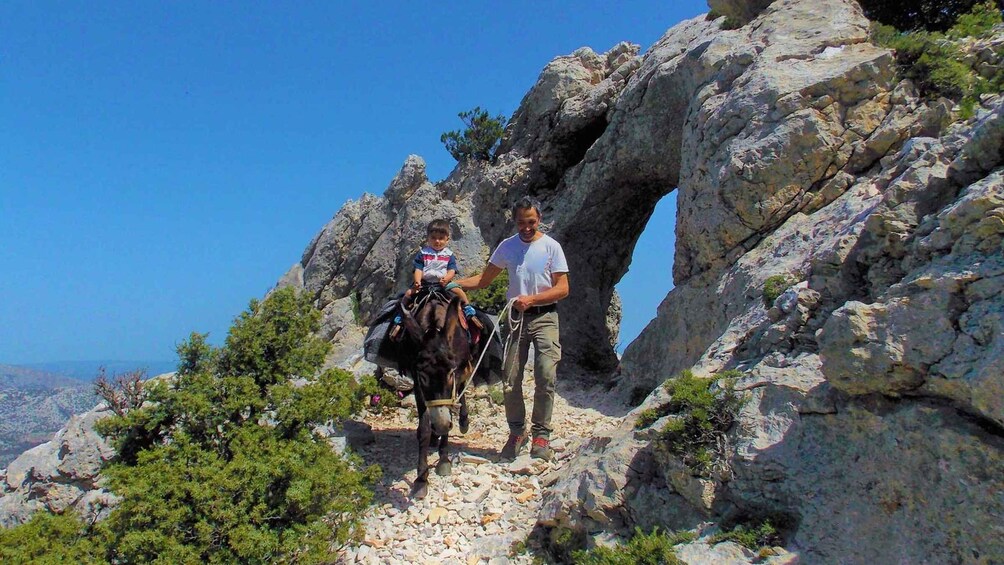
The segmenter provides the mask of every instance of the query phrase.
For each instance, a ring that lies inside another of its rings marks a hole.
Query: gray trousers
[[[533,437],[550,438],[557,365],[561,357],[561,348],[559,340],[559,323],[557,311],[535,315],[525,314],[518,336],[513,336],[508,355],[504,362],[505,385],[504,389],[506,416],[511,433],[525,434],[526,412],[522,388],[523,370],[528,360],[530,344],[534,345],[534,374],[535,390],[531,420]],[[504,339],[509,340],[508,322],[500,320]]]

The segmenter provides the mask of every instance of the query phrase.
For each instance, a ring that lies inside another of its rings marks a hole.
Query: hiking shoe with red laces
[[[549,445],[549,440],[542,437],[533,438],[530,450],[530,455],[532,458],[547,461],[552,461],[554,457],[554,451]]]
[[[502,449],[500,455],[500,460],[505,461],[514,461],[528,442],[528,437],[523,434],[516,434],[511,432],[506,443]]]

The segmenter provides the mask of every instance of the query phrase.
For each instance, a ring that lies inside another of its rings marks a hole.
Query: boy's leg
[[[475,325],[477,330],[479,331],[483,328],[483,324],[477,319],[475,310],[469,302],[469,300],[464,290],[457,286],[449,288],[453,293],[461,298],[465,316]]]
[[[469,300],[464,290],[458,286],[455,286],[450,289],[455,295],[459,296],[462,300],[462,304],[466,305],[469,304]]]

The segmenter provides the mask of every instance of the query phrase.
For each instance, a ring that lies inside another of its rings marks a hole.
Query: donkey
[[[433,290],[415,297],[416,307],[413,314],[406,309],[402,317],[403,325],[401,368],[416,382],[414,390],[419,420],[417,431],[419,450],[417,477],[412,489],[412,498],[423,499],[428,494],[428,454],[430,445],[436,444],[439,456],[435,472],[441,476],[451,475],[452,469],[448,454],[449,433],[453,426],[451,408],[459,404],[459,427],[462,434],[467,432],[469,419],[464,390],[471,379],[477,354],[470,343],[459,297]]]

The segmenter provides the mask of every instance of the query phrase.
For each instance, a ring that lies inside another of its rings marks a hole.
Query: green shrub
[[[502,385],[494,385],[489,387],[488,392],[489,398],[494,404],[499,405],[504,405],[505,394]]]
[[[768,520],[763,520],[736,526],[732,529],[715,535],[708,539],[709,544],[714,544],[726,541],[733,541],[753,551],[757,551],[761,548],[784,544],[781,536],[776,527]]]
[[[959,16],[956,22],[947,32],[948,37],[954,38],[973,37],[983,37],[990,33],[995,26],[1002,23],[1001,9],[992,0],[975,4],[970,11]]]
[[[374,375],[365,375],[360,380],[356,396],[358,400],[372,412],[380,413],[387,409],[400,407],[400,400],[395,392],[381,385]]]
[[[639,415],[635,425],[635,429],[643,429],[649,427],[661,417],[660,411],[654,408],[650,408],[642,411]]]
[[[953,39],[985,35],[1002,21],[1000,9],[992,2],[971,4],[971,10],[957,17],[958,21],[944,33],[937,31],[919,31],[903,32],[889,25],[873,23],[871,30],[872,42],[894,50],[900,75],[913,81],[922,96],[931,99],[944,96],[958,103],[958,116],[963,119],[970,117],[981,94],[1001,92],[1004,82],[1004,72],[989,79],[982,77],[965,62],[962,51]]]
[[[44,518],[37,524],[8,531],[0,544],[6,552],[12,536],[29,536],[35,544],[20,542],[25,547],[59,544],[67,550],[102,556],[91,562],[248,563],[315,563],[331,561],[331,547],[346,543],[358,533],[358,520],[372,496],[368,485],[380,472],[375,468],[360,471],[358,462],[333,452],[326,439],[313,432],[318,425],[340,420],[361,408],[356,386],[351,374],[340,370],[319,371],[329,345],[316,336],[320,315],[307,295],[283,288],[262,301],[255,300],[235,321],[222,348],[215,350],[197,333],[178,347],[180,369],[174,380],[144,383],[146,404],[100,422],[99,428],[117,447],[119,456],[102,470],[108,486],[122,500],[106,519],[87,531],[77,529],[80,546],[64,541],[73,535],[73,523]],[[88,562],[84,557],[67,561]]]
[[[779,296],[792,285],[791,279],[785,275],[775,275],[767,278],[764,282],[762,296],[765,307],[770,308]]]
[[[498,315],[507,303],[508,275],[507,270],[502,270],[498,276],[486,287],[468,292],[468,297],[471,303],[480,309],[488,313]]]
[[[989,4],[991,9],[995,8],[999,11],[1004,5],[1000,2],[980,2],[980,0],[920,0],[909,2],[898,0],[858,0],[867,18],[905,31],[915,31],[922,30],[944,32],[950,28],[967,13],[971,13],[979,4]]]
[[[734,390],[734,380],[742,374],[733,370],[722,372],[714,378],[701,378],[694,376],[691,371],[685,370],[677,378],[669,380],[663,386],[672,397],[666,409],[677,416],[666,423],[660,433],[660,447],[678,458],[696,474],[700,476],[710,477],[715,466],[726,454],[717,452],[721,441],[734,422],[744,401]],[[711,387],[716,381],[720,381],[720,390],[716,393]]]
[[[45,511],[37,513],[26,523],[14,528],[6,529],[0,528],[0,562],[14,564],[61,565],[65,563],[86,564],[105,563],[104,554],[104,540],[92,534],[91,529],[74,513],[70,512],[60,515],[55,515]]]
[[[573,552],[573,562],[579,565],[671,565],[685,563],[677,558],[673,547],[678,544],[693,541],[696,537],[693,533],[685,531],[667,534],[659,531],[657,527],[649,534],[643,533],[640,528],[636,528],[635,533],[626,545],[614,548],[604,547],[598,547],[588,550],[578,550]]]
[[[365,325],[365,321],[362,314],[361,295],[359,291],[353,291],[351,294],[351,307],[354,321],[356,325]]]
[[[455,130],[442,134],[441,141],[452,156],[459,162],[468,160],[489,161],[493,159],[502,137],[506,120],[505,116],[500,114],[493,118],[489,114],[487,110],[482,110],[479,106],[469,111],[459,113],[458,117],[462,120],[466,127],[463,131]]]

